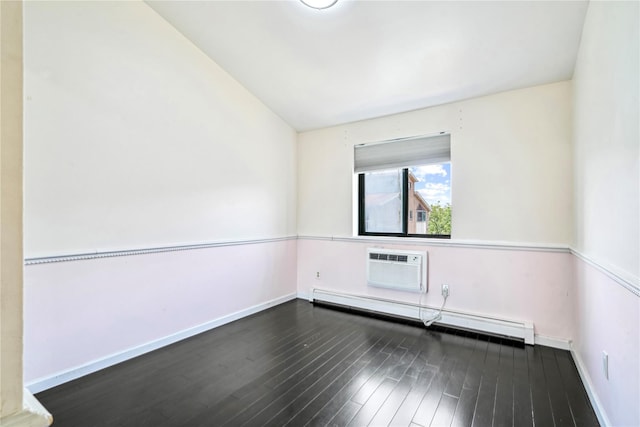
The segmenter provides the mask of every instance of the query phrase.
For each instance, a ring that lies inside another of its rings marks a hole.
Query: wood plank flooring
[[[463,332],[449,333],[337,311],[297,300],[276,307],[41,393],[36,396],[53,415],[55,427],[148,426],[388,426],[597,426],[598,422],[568,352],[540,346],[520,347],[500,340]]]

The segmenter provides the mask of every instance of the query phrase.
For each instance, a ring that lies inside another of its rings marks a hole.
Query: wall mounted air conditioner
[[[398,290],[414,292],[426,292],[428,289],[427,278],[427,252],[415,251],[393,250],[378,248],[367,248],[367,283],[371,286],[387,288]]]

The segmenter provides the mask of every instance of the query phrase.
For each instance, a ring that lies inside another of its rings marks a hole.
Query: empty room
[[[223,1],[0,1],[0,426],[202,426],[640,426],[640,3],[636,1],[377,1],[343,0]]]

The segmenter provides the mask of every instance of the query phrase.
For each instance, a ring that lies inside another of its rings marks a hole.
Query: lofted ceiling
[[[298,131],[314,129],[402,112],[514,89],[571,79],[573,72],[588,2],[584,1],[369,1],[339,0],[333,8],[322,10],[310,9],[297,0],[281,1],[148,1],[149,5],[259,99]]]

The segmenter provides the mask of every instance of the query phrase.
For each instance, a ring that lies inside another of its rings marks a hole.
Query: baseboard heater
[[[533,324],[529,322],[521,322],[447,310],[443,310],[442,319],[434,324],[442,326],[505,337],[518,340],[522,340],[527,344],[534,345],[534,331]],[[323,303],[389,316],[420,321],[420,305],[411,303],[395,301],[387,299],[370,296],[347,294],[334,291],[314,288],[312,292],[311,302]],[[428,307],[422,307],[428,311],[436,311],[438,308]]]

